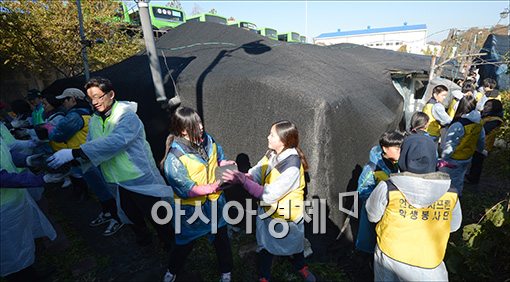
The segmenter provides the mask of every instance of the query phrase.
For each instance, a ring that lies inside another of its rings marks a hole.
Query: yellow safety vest
[[[436,99],[432,99],[423,107],[422,112],[428,115],[429,119],[429,125],[427,129],[427,133],[428,132],[430,136],[439,137],[440,135],[441,124],[433,117],[432,112],[433,105],[437,103]]]
[[[495,121],[500,121],[501,123],[498,127],[494,128],[490,133],[485,135],[485,148],[488,152],[492,151],[494,144],[496,136],[498,133],[504,121],[501,117],[493,116],[487,116],[482,119],[481,124],[484,125],[488,122]]]
[[[458,199],[458,195],[454,189],[451,189],[438,200],[430,206],[423,208],[415,208],[408,202],[402,193],[393,185],[391,181],[387,181],[388,189],[388,205],[382,218],[376,226],[377,239],[377,243],[382,252],[391,258],[397,261],[414,266],[431,269],[437,267],[442,261],[444,257],[449,237],[452,212]]]
[[[447,112],[449,116],[453,119],[455,115],[456,109],[455,105],[456,106],[458,103],[460,101],[455,98],[453,98],[448,107],[448,108]]]
[[[4,206],[6,204],[14,203],[23,201],[24,197],[25,189],[15,188],[9,188],[5,187],[1,183],[0,194],[0,206]],[[5,170],[10,173],[18,173],[18,171],[12,160],[9,148],[6,143],[3,137],[0,137],[0,169]]]
[[[475,97],[476,101],[480,101],[481,99],[485,94],[486,93],[481,92],[477,92],[476,96]],[[489,99],[487,100],[495,99],[501,101],[501,94],[499,94],[495,97],[491,96],[487,97]]]
[[[475,123],[466,118],[462,118],[458,121],[462,124],[464,128],[464,135],[460,141],[454,152],[452,153],[451,158],[457,160],[466,160],[472,157],[476,149],[477,144],[481,131],[483,127],[480,123]]]
[[[275,203],[270,205],[262,202],[261,205],[267,213],[271,213],[271,217],[291,221],[299,220],[302,218],[304,209],[303,205],[304,193],[304,189],[306,185],[303,166],[301,165],[301,161],[298,155],[290,155],[279,163],[268,172],[269,160],[267,156],[264,157],[262,161],[261,172],[262,177],[261,182],[264,186],[272,183],[278,179],[285,170],[291,167],[299,167],[300,173],[299,187],[286,195]]]
[[[126,151],[121,151],[111,159],[101,163],[100,168],[107,182],[112,183],[118,183],[139,178],[144,174],[130,159]],[[119,104],[116,100],[111,110],[111,115],[104,120],[100,116],[95,114],[91,117],[89,125],[89,133],[91,136],[91,140],[107,137],[114,129],[120,118],[128,109],[118,109]]]
[[[91,117],[90,115],[81,115],[82,118],[84,122],[84,127],[83,125],[82,129],[77,132],[68,140],[64,142],[60,142],[50,141],[49,144],[54,151],[57,151],[63,149],[76,149],[80,148],[80,145],[85,143],[87,138],[89,122]]]
[[[213,139],[207,136],[211,151],[207,163],[202,158],[197,156],[196,150],[182,144],[179,144],[174,141],[170,153],[174,154],[183,164],[188,173],[188,177],[198,185],[202,185],[214,183],[216,181],[215,174],[216,168],[218,167],[217,154],[217,146]],[[217,193],[187,198],[180,198],[176,193],[173,198],[181,200],[181,205],[196,205],[197,203],[204,204],[207,200],[216,201],[221,195],[222,191],[215,192]]]

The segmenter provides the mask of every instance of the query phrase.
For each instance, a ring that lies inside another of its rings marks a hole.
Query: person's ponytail
[[[165,144],[165,153],[163,158],[159,163],[161,171],[164,171],[164,165],[167,157],[169,153],[170,149],[175,137],[175,135],[171,134],[170,133],[167,137]]]
[[[299,156],[301,160],[301,164],[303,167],[304,171],[307,171],[309,167],[308,163],[304,154],[302,150],[298,147],[295,148],[298,153]]]

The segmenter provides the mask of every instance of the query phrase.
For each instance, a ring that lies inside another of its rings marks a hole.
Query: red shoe
[[[266,278],[262,277],[263,278],[259,278],[259,282],[269,282]]]
[[[316,280],[316,278],[313,273],[308,270],[308,266],[304,266],[303,268],[298,271],[301,276],[304,280],[304,281],[311,282],[315,282]]]

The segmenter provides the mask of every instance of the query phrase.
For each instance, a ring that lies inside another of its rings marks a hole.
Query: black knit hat
[[[401,170],[419,174],[423,174],[437,171],[436,170],[437,160],[437,146],[430,136],[415,134],[405,138],[401,146],[401,150],[398,163]]]
[[[32,100],[36,98],[41,98],[41,92],[39,90],[35,89],[29,89],[26,98],[28,100]]]

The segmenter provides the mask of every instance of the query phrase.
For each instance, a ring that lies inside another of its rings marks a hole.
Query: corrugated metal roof
[[[427,29],[426,24],[420,24],[416,25],[406,25],[393,27],[377,28],[369,28],[361,30],[343,31],[334,32],[330,33],[326,33],[320,34],[317,38],[324,38],[337,37],[357,35],[368,34],[379,33],[392,32],[405,31],[418,30]]]

